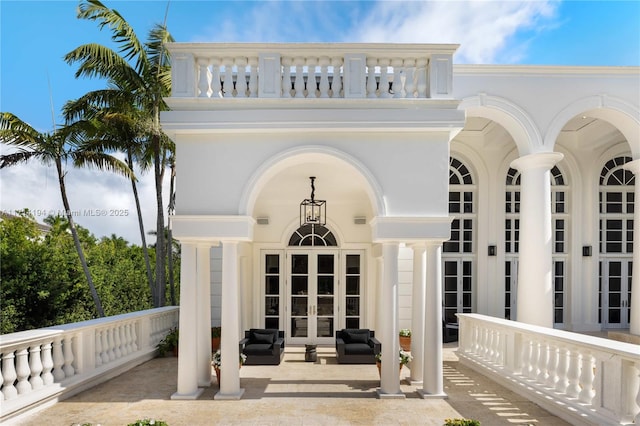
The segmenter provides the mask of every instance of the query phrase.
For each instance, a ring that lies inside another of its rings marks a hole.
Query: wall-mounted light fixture
[[[309,224],[320,225],[326,225],[326,200],[315,200],[315,189],[314,182],[317,177],[310,177],[311,183],[311,194],[309,199],[304,199],[300,205],[300,226]]]
[[[269,217],[259,217],[256,219],[256,223],[259,225],[268,225],[269,223]]]
[[[583,257],[588,257],[592,256],[592,248],[590,245],[586,245],[582,247],[582,253]]]
[[[488,248],[488,256],[496,256],[496,246],[494,245],[489,245]]]

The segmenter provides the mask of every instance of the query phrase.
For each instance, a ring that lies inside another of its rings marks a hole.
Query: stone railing
[[[640,346],[601,338],[541,327],[475,314],[458,314],[460,330],[458,356],[460,361],[521,395],[574,425],[599,425],[640,424]]]
[[[0,422],[28,411],[49,402],[66,398],[113,377],[155,356],[156,346],[172,327],[177,326],[179,307],[165,307],[59,326],[8,334],[0,336]]]
[[[271,98],[315,99],[356,98],[387,99],[391,98],[414,99],[421,98],[452,99],[452,57],[458,45],[414,44],[277,44],[213,43],[168,43],[167,47],[171,54],[172,66],[172,98],[206,98],[210,99]]]

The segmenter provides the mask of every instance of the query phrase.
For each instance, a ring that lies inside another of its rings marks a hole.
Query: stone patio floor
[[[246,390],[240,401],[222,401],[212,399],[219,387],[213,373],[212,383],[197,400],[187,401],[170,400],[171,395],[176,391],[177,375],[177,358],[171,357],[153,359],[111,380],[28,416],[8,421],[6,425],[56,425],[65,426],[89,424],[95,426],[126,425],[145,418],[165,421],[171,426],[188,425],[443,425],[446,418],[466,418],[479,420],[483,426],[502,425],[569,425],[535,404],[458,363],[455,354],[455,344],[444,344],[444,384],[448,399],[422,399],[415,390],[422,387],[411,386],[405,379],[411,373],[406,367],[401,370],[401,389],[406,399],[377,399],[376,390],[379,386],[379,376],[375,365],[337,365],[334,348],[318,348],[318,360],[314,363],[304,361],[304,348],[288,348],[283,362],[278,366],[243,366],[240,371],[241,387]]]

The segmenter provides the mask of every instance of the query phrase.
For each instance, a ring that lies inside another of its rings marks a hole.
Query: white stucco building
[[[630,310],[632,277],[640,277],[640,249],[632,236],[640,231],[639,209],[634,210],[634,173],[640,171],[640,72],[639,68],[454,65],[456,45],[372,44],[205,44],[175,43],[168,46],[172,54],[173,92],[167,102],[172,110],[162,114],[162,127],[176,143],[178,178],[176,212],[170,223],[182,246],[179,377],[176,398],[195,398],[210,379],[209,326],[222,324],[222,360],[236,358],[242,329],[262,327],[285,329],[287,344],[334,344],[336,330],[347,327],[376,329],[385,359],[396,359],[398,329],[413,329],[413,351],[420,362],[414,363],[410,378],[423,382],[423,397],[443,397],[441,352],[442,322],[454,323],[456,312],[473,312],[575,331],[626,328],[640,335],[640,311]],[[311,195],[310,177],[315,177],[315,199],[326,201],[326,225],[301,225],[300,203]],[[399,393],[397,363],[383,363],[380,397],[393,397]],[[242,394],[236,369],[225,369],[218,398],[239,398]],[[640,307],[640,292],[635,292],[633,304]]]

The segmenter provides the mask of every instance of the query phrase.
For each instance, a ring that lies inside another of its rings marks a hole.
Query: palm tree
[[[174,41],[164,25],[155,25],[149,33],[148,41],[143,44],[138,38],[132,28],[117,11],[107,8],[98,0],[82,0],[78,8],[78,18],[96,21],[100,29],[106,27],[111,30],[113,42],[119,47],[119,51],[94,43],[80,46],[67,54],[64,59],[69,64],[80,63],[75,77],[104,78],[123,92],[134,96],[136,106],[146,117],[145,121],[148,125],[146,132],[154,171],[156,198],[157,218],[156,229],[163,229],[165,225],[162,189],[166,161],[171,149],[168,137],[160,129],[160,111],[168,109],[162,97],[170,95],[171,81],[169,55],[164,47],[164,43]],[[159,233],[156,250],[156,288],[154,306],[161,306],[165,305],[166,284],[165,261],[165,242],[163,233]]]
[[[76,100],[67,102],[63,109],[66,120],[71,121],[79,119],[92,119],[99,123],[95,133],[92,138],[82,142],[87,149],[103,152],[118,150],[123,151],[126,156],[125,162],[132,171],[137,163],[144,173],[150,166],[148,144],[145,138],[144,126],[145,118],[135,106],[133,96],[126,92],[114,87],[109,89],[93,91]],[[152,302],[155,300],[155,289],[144,225],[136,178],[132,175],[131,184],[136,208],[146,271]]]
[[[107,154],[79,149],[78,141],[90,126],[90,122],[77,122],[61,128],[55,129],[50,133],[41,133],[13,114],[6,112],[0,114],[0,142],[16,147],[18,151],[0,156],[0,169],[12,166],[32,160],[37,160],[46,165],[55,164],[64,209],[77,252],[92,295],[98,316],[104,317],[104,311],[100,299],[93,282],[73,219],[67,195],[65,181],[66,172],[64,166],[68,160],[72,160],[76,167],[91,166],[116,172],[128,176],[132,175],[130,169],[121,161]]]

